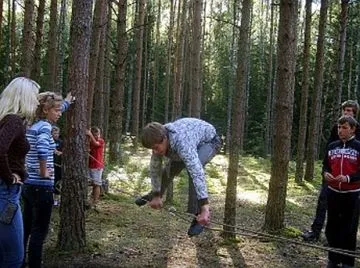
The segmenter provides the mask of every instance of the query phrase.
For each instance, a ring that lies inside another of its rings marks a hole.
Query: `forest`
[[[288,187],[293,181],[297,187],[319,186],[320,176],[317,161],[322,159],[331,129],[341,114],[341,103],[347,100],[358,100],[360,92],[360,1],[352,0],[173,0],[137,0],[132,2],[125,0],[0,0],[0,85],[2,90],[14,76],[21,74],[39,82],[42,91],[51,91],[64,95],[71,91],[77,100],[59,123],[65,144],[63,165],[64,175],[59,213],[56,247],[62,250],[81,250],[87,246],[87,216],[84,204],[87,197],[87,142],[84,132],[91,126],[97,126],[102,130],[106,145],[106,163],[109,174],[119,169],[128,169],[129,159],[144,153],[138,141],[143,127],[150,121],[166,123],[182,117],[197,117],[212,123],[225,142],[221,152],[228,163],[222,176],[225,181],[222,201],[224,238],[236,239],[235,225],[239,220],[236,215],[239,188],[244,181],[243,174],[247,157],[268,161],[267,199],[264,206],[261,229],[268,232],[277,232],[286,226]]]

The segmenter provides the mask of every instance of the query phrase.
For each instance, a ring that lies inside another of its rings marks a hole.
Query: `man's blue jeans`
[[[21,186],[16,184],[8,186],[0,180],[0,213],[3,212],[6,207],[9,203],[15,204],[18,207],[10,223],[8,224],[0,222],[0,267],[5,268],[13,268],[21,267],[23,260],[24,256],[23,243],[23,223],[20,205],[19,202],[21,191]]]
[[[29,239],[28,252],[28,263],[30,268],[41,267],[43,244],[48,232],[51,217],[53,202],[53,191],[52,187],[37,186],[31,185],[24,185],[22,194],[24,210],[23,209],[24,227],[24,242],[23,246],[25,250]]]

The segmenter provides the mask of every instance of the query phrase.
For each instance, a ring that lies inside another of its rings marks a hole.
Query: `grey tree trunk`
[[[236,78],[236,89],[234,92],[232,117],[231,128],[231,145],[229,151],[229,162],[228,177],[226,189],[225,207],[224,216],[224,236],[230,238],[235,238],[236,212],[237,202],[236,204],[237,181],[239,158],[244,129],[245,113],[245,100],[248,77],[248,59],[250,28],[250,23],[252,0],[242,0],[241,24],[239,38],[238,45],[239,43],[238,52],[238,64]]]
[[[278,61],[277,84],[277,88],[275,92],[274,129],[274,151],[272,155],[272,161],[271,176],[269,184],[269,191],[265,215],[264,229],[274,231],[284,228],[284,216],[286,200],[288,176],[288,167],[290,158],[291,138],[293,111],[295,76],[296,54],[296,33],[297,11],[297,0],[280,0],[280,14],[278,38],[278,48],[277,57]]]
[[[34,51],[33,66],[32,70],[31,71],[31,76],[35,81],[39,81],[41,69],[41,52],[43,33],[44,18],[45,0],[39,0],[39,3],[37,11],[36,28],[36,35]]]
[[[312,4],[312,0],[307,0],[305,7],[306,11],[305,20],[304,43],[302,59],[303,59],[302,66],[302,76],[301,99],[299,127],[297,149],[296,169],[295,176],[295,180],[297,183],[301,183],[303,178],[304,170],[303,166],[305,153],[305,147],[307,128],[308,99],[309,92],[309,61],[310,57],[311,37],[311,32],[312,12],[311,8]]]
[[[306,167],[305,172],[304,179],[308,181],[312,181],[314,173],[314,161],[316,160],[318,149],[318,144],[319,128],[321,109],[321,101],[323,85],[324,59],[324,46],[327,15],[328,5],[328,0],[322,0],[321,3],[319,23],[319,30],[317,44],[316,60],[315,65],[314,85],[312,99],[311,117],[310,118],[308,132],[308,139],[306,161]]]
[[[68,88],[76,98],[76,104],[66,113],[66,117],[68,125],[64,141],[65,146],[63,162],[64,174],[62,181],[62,192],[60,212],[60,225],[58,237],[58,247],[62,250],[66,251],[71,250],[82,250],[86,245],[85,216],[85,203],[87,195],[87,151],[88,151],[85,133],[87,129],[87,107],[88,66],[91,30],[92,0],[79,0],[73,1],[70,34],[70,48],[68,78]]]
[[[24,25],[23,29],[22,42],[22,47],[21,52],[22,56],[21,61],[21,70],[26,76],[30,77],[31,72],[32,68],[33,57],[34,41],[33,25],[34,5],[34,0],[26,0],[25,2]]]

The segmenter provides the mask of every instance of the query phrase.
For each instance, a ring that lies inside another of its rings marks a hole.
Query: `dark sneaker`
[[[188,234],[190,237],[198,235],[203,232],[204,228],[204,225],[202,225],[197,222],[196,218],[194,218],[191,224],[189,229],[188,230]]]
[[[307,242],[318,241],[319,239],[320,234],[311,230],[309,231],[307,231],[302,234],[303,239]]]
[[[327,265],[326,268],[334,268],[341,267],[340,265],[333,262],[329,260]],[[343,267],[345,266],[341,266]]]
[[[152,196],[150,194],[146,194],[146,195],[139,197],[135,200],[135,204],[139,206],[143,206],[147,204],[147,202],[151,201],[152,200]]]

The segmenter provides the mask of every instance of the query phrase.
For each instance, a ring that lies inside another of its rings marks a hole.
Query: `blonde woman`
[[[56,123],[64,111],[68,109],[73,98],[69,93],[64,102],[61,96],[52,92],[43,92],[38,95],[39,105],[36,111],[36,116],[34,124],[28,129],[26,135],[30,145],[30,149],[26,157],[26,164],[28,177],[24,183],[22,197],[23,197],[24,237],[24,248],[26,249],[28,240],[29,240],[28,251],[28,255],[29,267],[41,267],[43,244],[48,232],[52,210],[53,202],[54,180],[54,161],[53,156],[56,146],[51,133],[52,125]]]
[[[24,77],[19,77],[12,80],[2,93],[0,99],[0,267],[21,267],[24,258],[23,243],[23,221],[19,202],[21,189],[21,185],[25,178],[26,174],[24,164],[26,154],[30,147],[25,135],[27,123],[32,120],[38,105],[37,96],[39,92],[39,86],[36,82]]]

